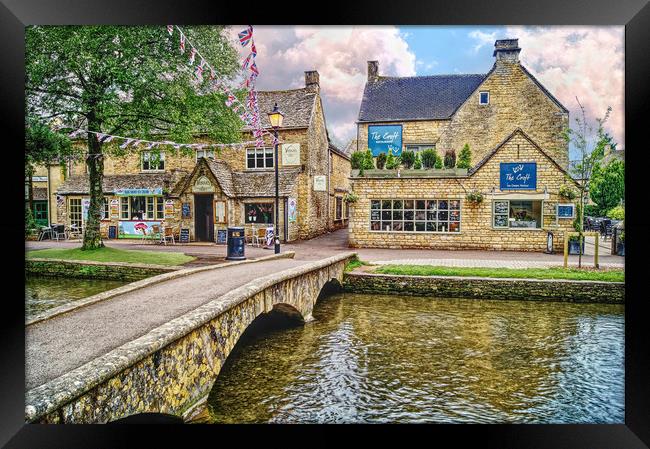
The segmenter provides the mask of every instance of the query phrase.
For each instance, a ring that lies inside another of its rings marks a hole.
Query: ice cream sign
[[[380,125],[376,126],[368,126],[368,147],[371,151],[374,158],[381,153],[386,153],[390,152],[395,156],[400,156],[402,149],[402,125]]]
[[[527,163],[500,163],[500,190],[536,190],[536,163],[532,162]]]

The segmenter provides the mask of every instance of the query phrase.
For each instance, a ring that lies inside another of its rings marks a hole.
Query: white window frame
[[[101,220],[109,220],[110,218],[110,207],[108,198],[104,197],[103,200],[103,205],[102,209]]]
[[[538,231],[544,229],[544,213],[545,201],[540,199],[492,199],[492,228],[496,230],[504,230],[527,231]],[[510,227],[510,205],[511,201],[528,201],[533,202],[540,201],[540,226],[532,228],[528,227]],[[495,206],[496,202],[508,202],[507,214],[496,214],[495,210]],[[507,226],[495,226],[495,215],[506,215],[507,219]]]
[[[196,161],[198,162],[200,158],[201,157],[205,157],[210,159],[214,159],[214,149],[210,148],[205,148],[203,149],[197,149],[195,154],[196,156]],[[199,152],[203,153],[203,156],[199,156]]]
[[[372,198],[370,201],[370,211],[368,225],[370,232],[378,233],[417,234],[445,234],[458,235],[462,233],[462,222],[463,218],[462,211],[463,208],[461,199],[452,197],[434,198],[429,197],[425,198]],[[383,212],[391,212],[391,223],[397,221],[402,223],[402,229],[398,230],[372,229],[372,223],[387,221],[382,218]],[[404,203],[408,201],[414,201],[413,209],[404,209]],[[402,209],[393,209],[394,206],[393,201],[402,201]],[[438,205],[440,201],[447,201],[447,209],[438,209]],[[447,220],[439,220],[438,212],[447,212]],[[372,220],[372,212],[378,210],[380,214],[379,220]],[[413,220],[408,220],[404,218],[406,211],[413,212]],[[449,231],[451,222],[458,223],[458,229],[455,231]],[[437,231],[439,221],[446,225],[445,231]],[[402,211],[402,219],[395,220],[393,212],[399,212]],[[451,220],[451,211],[458,212],[458,220]],[[416,222],[424,223],[425,227],[424,230],[417,230]],[[413,223],[413,230],[405,230],[406,226],[406,221]],[[372,206],[373,201],[379,201],[380,205],[379,209],[373,209]],[[383,206],[385,201],[391,201],[391,208],[386,210]],[[452,209],[450,201],[458,201],[458,208]],[[417,212],[424,212],[424,219],[416,219]],[[436,230],[427,230],[428,223],[434,223]],[[428,202],[436,201],[434,209],[428,209]],[[417,201],[424,201],[424,209],[417,207]],[[435,213],[435,220],[429,220],[429,213]]]
[[[70,225],[83,226],[83,213],[82,198],[68,198],[68,210]],[[73,221],[73,215],[76,216]],[[72,202],[75,202],[74,206],[73,206]]]
[[[245,156],[245,166],[247,170],[258,170],[273,169],[275,161],[274,148],[272,147],[263,147],[259,148],[247,148]],[[248,167],[248,156],[250,152],[254,152],[255,156],[254,160],[255,162],[255,167]],[[257,153],[262,151],[264,155],[263,160],[263,166],[261,167],[257,166]],[[269,151],[271,154],[271,166],[267,165],[267,154]]]
[[[436,149],[436,145],[435,144],[405,143],[404,146],[404,150],[411,151],[412,151],[417,154],[427,149]],[[412,149],[413,147],[417,147],[417,149]]]
[[[556,215],[558,219],[558,220],[569,219],[575,219],[575,215],[576,210],[575,205],[574,203],[558,203],[556,206]],[[571,206],[572,210],[572,215],[569,217],[560,217],[559,214],[559,207],[561,206]]]
[[[143,221],[164,220],[164,196],[148,196],[142,195],[145,199],[145,208],[142,219]],[[134,196],[122,196],[120,199],[120,212],[119,219],[123,221],[131,221],[132,216],[131,211],[131,200]],[[124,207],[126,204],[126,210]],[[151,204],[151,210],[149,209]],[[126,217],[124,214],[126,211]]]
[[[479,105],[489,105],[490,103],[490,95],[489,91],[479,91]],[[487,94],[487,102],[483,103],[481,100],[482,96],[482,94]]]
[[[160,151],[160,163],[162,163],[162,168],[145,168],[145,158],[150,167],[149,157],[154,151],[144,150],[141,154],[141,170],[144,172],[165,172],[165,155],[164,151]]]

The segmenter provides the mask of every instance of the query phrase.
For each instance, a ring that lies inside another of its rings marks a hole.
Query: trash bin
[[[227,260],[245,260],[245,234],[244,227],[227,227]]]

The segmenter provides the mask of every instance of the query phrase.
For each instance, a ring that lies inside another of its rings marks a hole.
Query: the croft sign
[[[368,147],[371,151],[374,158],[381,153],[391,153],[395,156],[400,156],[402,149],[402,125],[381,125],[377,126],[368,126]]]
[[[536,190],[536,163],[532,162],[528,163],[500,163],[500,190]]]

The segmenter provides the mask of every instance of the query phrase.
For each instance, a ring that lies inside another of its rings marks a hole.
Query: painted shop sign
[[[318,175],[320,176],[314,176],[314,191],[325,191],[326,189],[326,176],[322,175]]]
[[[500,190],[536,190],[536,163],[533,162],[529,163],[500,163]]]
[[[174,201],[172,200],[167,200],[165,201],[164,210],[164,214],[165,218],[173,218],[174,216]]]
[[[293,143],[291,144],[282,144],[282,165],[300,165],[300,143]]]
[[[210,193],[215,191],[214,187],[210,181],[206,176],[200,176],[196,181],[193,187],[193,193]]]
[[[154,225],[158,226],[162,225],[160,221],[134,221],[118,221],[119,227],[119,238],[141,238],[144,234],[148,235],[152,233]]]
[[[162,188],[152,188],[130,189],[116,189],[114,193],[117,196],[138,196],[159,195],[163,195]]]
[[[110,215],[111,219],[118,219],[119,217],[119,200],[115,199],[111,199],[110,204]]]
[[[402,125],[373,125],[368,127],[368,147],[371,151],[374,158],[381,153],[388,153],[389,151],[395,156],[401,155],[402,147]]]
[[[288,221],[291,222],[296,222],[297,218],[297,202],[296,198],[288,198]]]

